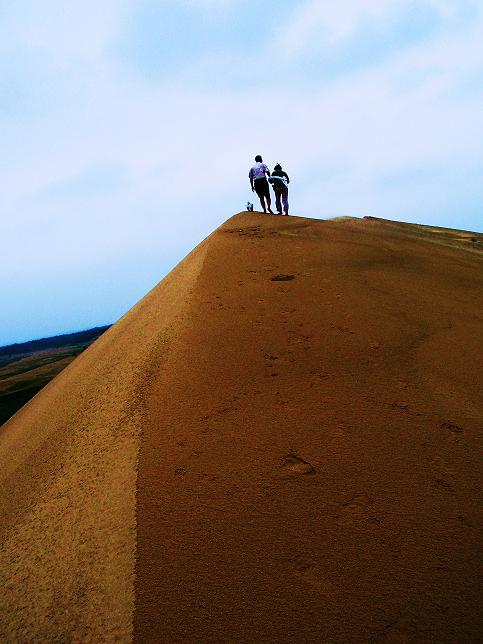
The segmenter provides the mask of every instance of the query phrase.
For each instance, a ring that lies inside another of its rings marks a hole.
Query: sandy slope
[[[479,453],[482,414],[481,363],[483,280],[481,254],[473,248],[463,248],[430,230],[392,226],[380,220],[320,221],[242,214],[226,222],[140,303],[4,426],[0,434],[0,585],[0,640],[101,640],[183,642],[402,642],[407,641],[476,642],[480,629],[478,571],[481,518]]]

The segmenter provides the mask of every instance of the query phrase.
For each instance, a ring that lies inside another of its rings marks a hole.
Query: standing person
[[[271,201],[269,185],[267,180],[267,176],[270,177],[270,172],[265,164],[264,164],[261,156],[258,154],[255,158],[255,165],[249,170],[249,177],[252,191],[256,191],[265,214],[267,211],[265,204],[266,201],[268,212],[273,214],[271,207]]]
[[[276,199],[276,207],[278,214],[282,214],[282,203],[284,215],[288,215],[289,210],[288,197],[288,185],[290,181],[287,173],[283,171],[281,164],[274,165],[274,170],[271,176],[270,181],[274,190]]]

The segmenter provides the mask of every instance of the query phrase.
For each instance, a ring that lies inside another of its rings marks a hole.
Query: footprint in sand
[[[366,494],[358,494],[351,499],[346,503],[342,505],[341,514],[341,518],[350,522],[353,521],[361,520],[367,517],[369,507],[373,502]]]
[[[418,632],[417,628],[412,619],[408,617],[403,617],[398,619],[394,622],[386,626],[383,631],[376,637],[370,640],[378,644],[407,644],[414,642],[428,641]]]
[[[308,462],[291,452],[284,459],[282,465],[279,470],[279,477],[284,478],[290,478],[300,476],[315,474],[315,468]]]
[[[455,479],[457,471],[447,466],[444,460],[438,457],[429,462],[433,473],[433,481],[435,485],[446,489],[452,491],[454,486]]]
[[[295,275],[291,274],[278,274],[280,275],[276,275],[271,278],[271,281],[290,281],[294,279],[295,279]]]
[[[464,441],[464,428],[451,421],[447,421],[440,424],[441,428],[447,431],[447,435],[448,441],[454,444],[458,444]]]
[[[349,334],[352,335],[356,333],[346,326],[336,325],[332,325],[333,327],[341,333]]]
[[[298,558],[295,561],[295,573],[307,583],[319,590],[327,594],[332,594],[335,589],[333,584],[325,578],[322,567],[316,562],[310,559]]]
[[[464,431],[462,427],[450,421],[446,421],[441,424],[441,428],[446,429],[451,432],[454,433],[461,433]]]

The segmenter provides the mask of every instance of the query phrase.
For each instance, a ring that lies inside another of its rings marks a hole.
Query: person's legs
[[[271,214],[273,214],[273,211],[271,209],[271,199],[270,194],[269,192],[267,198],[266,196],[268,212]]]
[[[282,198],[283,208],[285,215],[288,215],[289,211],[288,194],[288,189],[289,188],[285,187],[282,190]]]
[[[266,189],[263,181],[264,180],[256,179],[254,183],[255,190],[260,200],[260,203],[264,213],[266,213],[265,199],[266,193]]]
[[[278,214],[282,214],[282,209],[281,200],[282,192],[280,188],[276,187],[274,189],[276,200],[276,209],[278,213]]]
[[[264,196],[267,204],[267,208],[269,213],[272,214],[271,205],[270,188],[267,179],[263,179],[265,180],[261,180],[261,184],[262,188],[261,192],[260,197],[262,200],[262,195]],[[264,208],[264,212],[266,212],[265,207]]]

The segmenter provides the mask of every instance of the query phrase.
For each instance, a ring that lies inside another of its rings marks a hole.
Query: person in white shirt
[[[270,214],[274,214],[271,208],[271,202],[270,191],[267,176],[270,177],[270,172],[265,164],[264,164],[261,156],[257,155],[255,158],[255,165],[249,170],[249,177],[252,191],[256,192],[259,198],[264,213],[267,213],[267,209]]]

